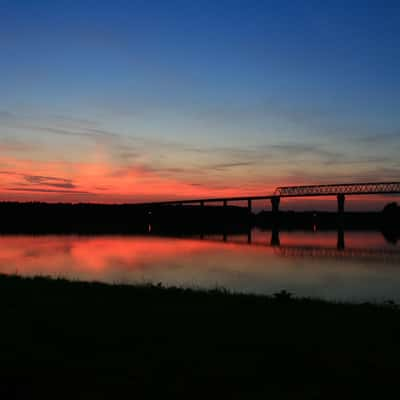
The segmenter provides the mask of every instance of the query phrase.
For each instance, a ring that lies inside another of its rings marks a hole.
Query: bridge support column
[[[338,209],[338,214],[341,215],[344,213],[345,197],[345,195],[343,194],[339,194],[337,195]]]
[[[249,199],[247,201],[248,206],[247,207],[250,215],[252,212],[252,201],[253,200]]]
[[[269,200],[271,200],[272,210],[273,214],[277,214],[279,213],[280,197],[281,196],[274,196]]]
[[[228,200],[223,200],[222,215],[223,231],[223,241],[226,242],[227,240],[227,236],[226,231],[229,220],[228,217]]]
[[[205,205],[204,201],[201,201],[199,202],[200,206],[200,212],[199,212],[201,220],[200,222],[201,232],[200,239],[204,239],[204,229],[206,228],[205,211]]]
[[[248,216],[248,220],[249,230],[251,230],[252,222],[252,201],[253,200],[249,199],[247,201]],[[249,243],[251,243],[251,238],[250,236]]]

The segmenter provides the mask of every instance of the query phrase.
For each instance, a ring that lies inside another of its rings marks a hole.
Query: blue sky
[[[265,192],[280,184],[319,183],[377,180],[398,180],[400,169],[398,156],[400,148],[400,4],[394,1],[275,1],[0,1],[0,195],[2,199],[68,199],[83,201],[131,201],[154,198],[208,194]],[[29,170],[41,171],[39,176],[70,182],[64,189],[45,179],[30,179]]]

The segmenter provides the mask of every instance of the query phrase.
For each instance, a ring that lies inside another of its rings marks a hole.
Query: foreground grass
[[[257,398],[290,399],[385,398],[390,391],[396,393],[400,359],[400,313],[395,306],[336,304],[313,300],[291,300],[284,296],[273,298],[243,295],[232,295],[219,291],[207,292],[149,286],[136,287],[73,282],[41,278],[27,279],[0,275],[0,398],[85,399],[124,398],[197,398],[250,399]]]

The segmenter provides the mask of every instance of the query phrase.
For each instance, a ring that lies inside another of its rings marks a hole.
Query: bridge
[[[223,206],[227,206],[229,202],[246,201],[249,212],[252,212],[252,202],[258,200],[270,200],[273,213],[279,213],[280,198],[310,197],[323,196],[337,196],[338,212],[340,214],[344,213],[345,195],[360,195],[383,194],[400,194],[400,182],[374,182],[372,183],[355,183],[335,184],[313,185],[297,186],[277,187],[272,195],[258,196],[224,197],[216,198],[189,199],[144,203],[137,203],[134,205],[149,207],[173,205],[196,204],[203,206],[207,203],[223,203]]]

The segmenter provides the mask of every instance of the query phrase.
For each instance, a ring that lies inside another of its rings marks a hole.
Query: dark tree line
[[[316,226],[320,229],[336,229],[338,222],[338,215],[333,212],[294,212],[290,211],[282,212],[276,215],[269,211],[263,211],[257,214],[250,214],[247,208],[232,206],[225,207],[217,206],[184,206],[140,207],[133,205],[69,204],[24,203],[2,202],[0,206],[0,233],[77,233],[87,234],[102,233],[141,233],[148,232],[150,227],[152,232],[159,233],[183,234],[198,232],[244,232],[252,226],[257,226],[268,229],[278,224],[281,229],[311,229]],[[399,232],[400,220],[400,207],[395,203],[387,204],[382,212],[370,212],[346,213],[343,222],[347,229],[378,229],[389,234]]]

